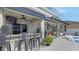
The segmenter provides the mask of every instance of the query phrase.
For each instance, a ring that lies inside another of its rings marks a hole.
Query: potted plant
[[[45,46],[50,46],[51,42],[52,44],[53,38],[49,36],[46,36],[43,40],[43,44],[47,45]]]

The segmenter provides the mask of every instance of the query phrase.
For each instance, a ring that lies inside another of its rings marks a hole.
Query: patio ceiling
[[[20,19],[22,18],[22,15],[17,13],[15,13],[8,11],[3,12],[5,13],[5,15],[9,16],[13,16]],[[38,21],[38,19],[27,15],[24,15],[25,19],[24,20],[32,22],[34,22]]]
[[[24,7],[7,7],[7,9],[8,9],[19,12],[24,14],[28,14],[28,15],[42,19],[46,18],[45,17],[43,14],[37,13],[37,12]]]
[[[52,17],[53,16],[58,17],[56,15],[50,12],[49,11],[49,10],[44,7],[45,8],[41,7],[8,7],[6,8],[13,11],[11,12],[15,11],[13,12],[17,11],[15,12],[20,14],[19,18],[20,17],[22,16],[20,15],[25,15],[26,18],[33,21],[33,22],[37,20],[35,19],[46,19],[46,17]],[[64,24],[64,22],[58,19],[53,20],[53,19],[47,21],[53,22],[57,22],[61,24]],[[16,16],[16,15],[17,14],[13,15]],[[28,16],[29,16],[29,17],[28,18]]]
[[[31,21],[29,22],[33,22],[41,19],[37,18],[39,17],[35,17],[27,14],[21,13],[11,10],[7,9],[8,8],[3,8],[4,12],[5,10],[4,14],[9,16],[13,16],[19,18],[19,20],[22,16],[23,14],[25,18],[25,20]]]

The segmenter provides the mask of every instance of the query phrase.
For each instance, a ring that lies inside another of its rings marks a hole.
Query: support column
[[[64,31],[65,33],[67,28],[65,24],[64,26]]]
[[[1,32],[1,28],[4,24],[4,15],[2,14],[4,14],[2,9],[1,11],[0,9],[0,34]]]
[[[60,24],[57,24],[57,36],[61,35],[60,34]]]
[[[45,19],[41,20],[41,27],[42,39],[44,39],[44,31],[45,33],[44,29],[45,25],[45,20],[43,20]]]

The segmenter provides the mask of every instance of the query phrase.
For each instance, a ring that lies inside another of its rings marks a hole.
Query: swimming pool
[[[79,42],[79,36],[72,36],[74,41]]]
[[[79,36],[71,36],[75,39],[79,39]]]

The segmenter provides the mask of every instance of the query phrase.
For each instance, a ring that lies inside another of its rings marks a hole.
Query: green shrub
[[[43,44],[45,44],[46,46],[46,44],[50,45],[52,43],[53,39],[52,37],[46,36],[43,40]]]

